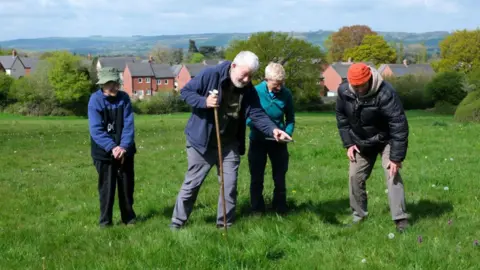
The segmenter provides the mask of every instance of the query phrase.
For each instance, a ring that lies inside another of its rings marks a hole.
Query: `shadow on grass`
[[[292,200],[288,200],[288,212],[281,215],[288,216],[292,216],[307,212],[312,212],[319,216],[323,222],[332,225],[343,226],[341,222],[337,219],[337,215],[347,214],[350,213],[349,204],[349,198],[343,198],[341,199],[325,201],[316,203],[309,201],[299,204]],[[259,215],[259,213],[251,211],[249,201],[244,200],[239,203],[237,213],[236,221],[237,220]],[[273,209],[267,208],[266,212],[260,215],[271,216],[278,214]],[[205,218],[205,222],[215,222],[217,216],[211,215]]]
[[[419,202],[412,204],[407,204],[407,212],[409,212],[411,216],[410,220],[409,220],[412,224],[417,222],[422,219],[431,218],[437,218],[448,212],[453,212],[453,205],[449,202],[435,202],[428,200],[420,200]]]
[[[137,221],[140,222],[145,222],[161,214],[159,210],[156,210],[150,209],[147,213],[142,215],[142,214],[137,216]]]

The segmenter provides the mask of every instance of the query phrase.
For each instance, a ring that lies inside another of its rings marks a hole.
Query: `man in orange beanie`
[[[347,76],[348,81],[339,86],[336,107],[336,114],[337,124],[343,145],[347,150],[347,155],[350,161],[349,176],[350,203],[353,213],[353,224],[358,223],[368,216],[367,205],[366,181],[369,177],[376,161],[377,154],[381,156],[387,184],[391,215],[399,232],[403,232],[408,225],[403,182],[399,172],[407,153],[409,129],[403,106],[396,92],[390,84],[384,81],[380,74],[373,68],[361,63],[355,63],[350,66]]]

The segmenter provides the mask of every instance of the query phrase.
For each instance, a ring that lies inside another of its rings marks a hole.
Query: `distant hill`
[[[86,54],[90,53],[94,55],[100,54],[105,55],[127,54],[144,55],[148,54],[152,47],[159,43],[171,47],[188,49],[189,39],[195,40],[198,46],[207,45],[211,46],[226,47],[233,39],[247,39],[251,33],[207,33],[205,34],[177,35],[145,36],[119,37],[112,37],[94,36],[78,38],[69,38],[55,37],[32,39],[19,39],[0,42],[0,47],[7,48],[15,48],[20,50],[31,51],[66,50],[80,54]],[[406,45],[425,43],[430,53],[437,51],[439,42],[445,38],[450,33],[445,31],[438,32],[417,33],[395,32],[377,32],[383,35],[388,42],[402,42]],[[322,46],[324,41],[333,31],[327,31],[320,30],[311,32],[292,32],[295,37],[307,40],[312,43]]]

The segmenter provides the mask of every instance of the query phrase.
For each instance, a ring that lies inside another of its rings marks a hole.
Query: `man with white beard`
[[[263,111],[257,92],[251,82],[252,76],[258,69],[259,65],[258,57],[254,53],[247,51],[241,51],[232,62],[225,61],[213,67],[207,67],[197,76],[190,80],[180,92],[183,100],[192,107],[192,114],[185,129],[188,166],[184,181],[177,198],[172,218],[171,229],[178,229],[184,226],[193,209],[200,188],[204,180],[213,166],[218,164],[217,141],[215,130],[214,108],[218,108],[219,120],[219,126],[221,137],[224,179],[227,227],[231,226],[234,221],[237,196],[237,179],[240,162],[240,156],[245,154],[246,119],[250,118],[253,125],[266,136],[274,138],[278,141],[292,139],[289,135],[277,127]],[[218,201],[217,218],[216,225],[220,228],[224,227],[222,198],[220,194]],[[209,91],[218,90],[218,95],[211,95]]]

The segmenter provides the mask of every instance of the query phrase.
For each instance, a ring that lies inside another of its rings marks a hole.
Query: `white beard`
[[[243,88],[248,84],[243,84],[242,82],[232,80],[233,85],[238,88]]]

